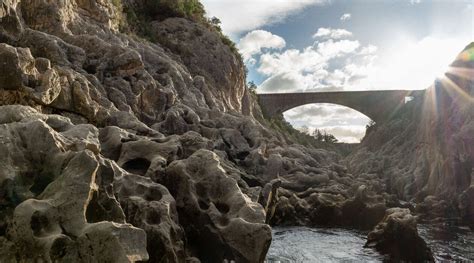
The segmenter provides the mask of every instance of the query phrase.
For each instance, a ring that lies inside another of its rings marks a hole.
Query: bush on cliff
[[[223,44],[227,45],[236,57],[242,61],[242,57],[233,41],[224,34],[220,26],[220,20],[215,17],[210,18],[206,17],[206,13],[204,7],[199,0],[145,0],[131,4],[126,4],[120,0],[113,0],[115,6],[122,10],[125,15],[126,19],[121,25],[121,31],[127,33],[132,33],[137,35],[152,42],[157,42],[173,50],[173,48],[167,45],[169,41],[165,39],[158,39],[152,34],[151,21],[162,21],[168,18],[177,17],[188,19],[205,26],[210,30],[218,34]]]

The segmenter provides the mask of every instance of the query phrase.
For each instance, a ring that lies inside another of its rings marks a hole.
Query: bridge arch
[[[373,120],[365,114],[357,110],[350,107],[338,104],[330,103],[307,103],[309,104],[300,105],[289,109],[283,112],[284,117],[288,116],[293,118],[297,118],[304,117],[303,114],[292,112],[293,111],[303,109],[305,109],[300,111],[310,111],[310,113],[304,115],[309,115],[321,117],[330,116],[336,117],[357,114],[359,117],[367,119],[367,121]],[[326,111],[329,107],[330,111]],[[314,112],[318,110],[320,112]],[[313,109],[318,108],[320,109]]]
[[[366,115],[349,107],[336,104],[322,103],[310,103],[293,108],[286,111],[282,114],[285,121],[289,123],[295,128],[304,133],[313,134],[314,129],[334,135],[337,140],[341,142],[354,143],[358,143],[362,139],[366,132],[367,127],[373,120]]]
[[[269,118],[293,108],[304,105],[314,103],[327,103],[340,105],[348,107],[360,112],[367,116],[376,122],[382,122],[390,118],[392,114],[404,105],[407,97],[411,97],[415,98],[423,94],[425,90],[379,90],[377,91],[349,91],[327,92],[289,93],[258,94],[260,104],[264,113]]]

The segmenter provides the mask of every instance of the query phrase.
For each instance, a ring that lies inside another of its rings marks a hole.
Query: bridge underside
[[[300,106],[313,103],[327,103],[336,104],[348,107],[358,111],[364,114],[376,122],[382,122],[390,117],[400,108],[405,104],[405,97],[417,97],[423,94],[425,90],[379,90],[377,91],[351,91],[329,92],[293,93],[284,93],[262,94],[258,95],[260,104],[265,115],[270,118],[278,114],[281,114],[290,109]]]

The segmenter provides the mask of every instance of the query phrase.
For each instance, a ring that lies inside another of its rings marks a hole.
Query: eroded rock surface
[[[466,217],[471,211],[466,197],[472,187],[474,156],[473,143],[474,137],[472,132],[474,128],[474,88],[472,75],[464,73],[472,70],[473,64],[471,56],[474,51],[474,47],[472,43],[462,52],[452,64],[450,70],[432,86],[427,89],[425,96],[406,104],[402,111],[397,113],[396,118],[380,125],[376,125],[369,130],[360,147],[348,157],[348,165],[351,171],[360,174],[372,174],[377,178],[381,178],[386,191],[397,196],[398,198],[416,205],[416,211],[421,214],[423,218],[429,220],[449,217],[454,218]]]
[[[271,229],[265,222],[266,210],[257,201],[261,189],[266,183],[250,165],[248,170],[242,165],[251,151],[256,156],[264,156],[259,150],[272,140],[272,133],[252,116],[251,104],[259,111],[254,98],[250,98],[245,86],[245,73],[243,63],[215,30],[191,19],[159,19],[153,22],[153,34],[162,38],[163,28],[167,28],[166,37],[170,42],[191,48],[189,55],[177,54],[166,45],[150,42],[122,32],[121,28],[128,18],[123,9],[140,11],[139,5],[133,1],[73,1],[64,2],[46,1],[3,1],[0,13],[0,71],[0,110],[2,146],[0,184],[1,203],[0,222],[1,261],[26,260],[104,262],[124,262],[133,261],[168,262],[237,260],[241,262],[262,262],[271,241]],[[213,168],[204,174],[208,182],[203,186],[194,169],[205,161]],[[188,206],[199,214],[200,221],[192,221],[195,216],[187,211]],[[205,198],[196,204],[185,201],[193,197]],[[170,176],[181,180],[167,181]],[[207,242],[223,249],[217,250]],[[212,45],[213,55],[208,53]],[[199,40],[195,34],[203,35]]]
[[[465,222],[472,219],[472,152],[472,108],[446,100],[448,123],[438,123],[438,127],[451,126],[456,135],[444,149],[460,149],[447,157],[436,153],[434,146],[422,146],[423,136],[435,136],[428,130],[420,131],[404,130],[405,121],[393,121],[367,137],[374,145],[366,144],[346,160],[334,151],[295,144],[286,134],[270,129],[270,123],[263,118],[256,97],[246,87],[244,64],[220,32],[202,18],[183,14],[163,16],[163,10],[150,10],[145,1],[125,0],[92,0],[48,1],[4,0],[0,9],[0,261],[117,262],[200,262],[262,262],[271,241],[271,230],[268,224],[291,225],[345,226],[370,229],[382,219],[387,207],[402,206],[398,198],[422,200],[428,210],[436,204],[442,214],[451,207],[458,207]],[[419,142],[405,147],[421,147],[416,159],[400,158],[406,151],[395,151],[403,137],[397,138],[382,147],[388,133],[393,134],[395,129],[405,136],[417,136]],[[456,180],[433,176],[440,170],[428,160],[433,157],[441,163],[448,158],[443,171],[453,171]],[[180,8],[187,0],[159,2],[168,8]],[[127,31],[131,21],[144,28],[138,33]],[[444,198],[444,193],[457,198],[454,206]],[[386,160],[390,157],[402,161],[398,167]],[[462,77],[455,81],[462,87],[469,86]],[[443,195],[432,196],[439,189]],[[465,93],[473,94],[472,88]]]
[[[144,231],[125,222],[122,209],[113,195],[101,198],[101,203],[108,206],[107,211],[111,212],[107,222],[90,218],[98,215],[85,212],[95,203],[94,196],[106,194],[105,186],[97,183],[99,179],[104,177],[101,167],[102,158],[87,148],[90,134],[81,133],[82,126],[73,126],[68,119],[57,115],[43,115],[28,107],[22,106],[1,106],[0,111],[0,131],[2,159],[1,163],[2,223],[2,233],[6,236],[1,246],[10,247],[8,253],[0,253],[1,261],[73,261],[81,258],[86,261],[106,261],[123,262],[145,260],[149,257],[145,248],[146,236]]]

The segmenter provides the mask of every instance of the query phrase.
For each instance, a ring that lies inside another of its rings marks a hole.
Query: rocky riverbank
[[[161,1],[159,5],[150,5],[149,1],[113,0],[30,1],[6,0],[0,7],[0,168],[0,261],[10,262],[36,260],[68,262],[79,261],[221,262],[226,259],[241,262],[262,262],[272,239],[270,225],[345,226],[371,230],[384,216],[387,208],[408,205],[398,199],[410,201],[417,189],[426,194],[414,198],[423,202],[418,211],[431,200],[437,206],[444,196],[434,194],[454,175],[456,184],[445,191],[452,198],[458,197],[459,215],[468,223],[472,215],[471,181],[466,175],[472,164],[472,103],[445,101],[449,123],[438,123],[441,130],[448,125],[458,132],[449,146],[425,146],[422,151],[438,158],[424,166],[392,154],[402,149],[397,141],[407,137],[412,129],[389,141],[383,131],[397,124],[397,120],[378,126],[366,136],[361,147],[346,159],[335,151],[334,145],[303,146],[263,117],[255,95],[247,89],[244,65],[234,46],[216,27],[206,20],[200,2],[191,0]],[[395,160],[404,160],[410,169],[399,178],[411,178],[407,174],[427,174],[417,167],[443,167],[429,174],[448,173],[441,179],[430,179],[428,189],[409,187],[408,180],[396,184],[387,182],[398,171],[378,159],[378,151]],[[429,130],[417,131],[418,136],[411,139],[409,145],[419,147],[424,137],[443,134],[426,134]],[[473,95],[472,82],[462,82],[465,94]],[[459,149],[456,155],[442,155],[450,149]],[[439,166],[443,160],[452,160],[452,166]],[[409,191],[394,191],[408,187]]]

